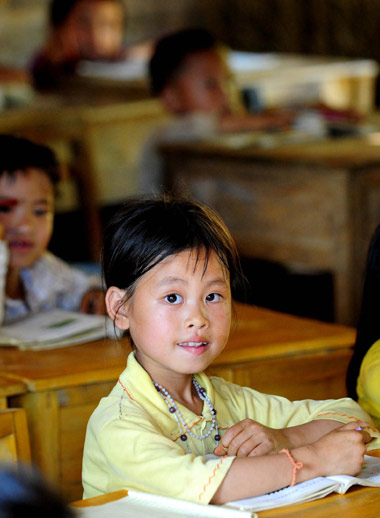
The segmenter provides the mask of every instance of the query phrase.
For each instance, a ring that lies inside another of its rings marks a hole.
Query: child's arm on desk
[[[288,129],[290,126],[294,118],[294,113],[287,111],[269,111],[259,114],[251,114],[247,113],[239,114],[227,114],[221,117],[219,121],[219,130],[226,133],[231,132],[257,131],[279,129]]]
[[[293,462],[285,452],[271,455],[264,455],[256,457],[235,458],[227,474],[212,499],[210,503],[221,504],[233,500],[246,498],[274,491],[295,482],[302,482],[318,476],[328,476],[340,474],[357,475],[361,470],[364,459],[366,437],[362,432],[355,429],[358,423],[352,422],[338,428],[324,435],[318,440],[308,445],[292,449],[291,454]]]
[[[220,444],[215,448],[214,453],[221,456],[226,454],[239,457],[256,456],[279,452],[282,448],[294,448],[304,446],[312,443],[316,441],[326,434],[342,425],[339,421],[323,419],[311,421],[301,425],[280,429],[270,428],[250,419],[245,419],[230,428],[224,435]],[[370,439],[369,433],[368,437],[367,443]]]

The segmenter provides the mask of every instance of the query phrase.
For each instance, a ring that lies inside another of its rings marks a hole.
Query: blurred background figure
[[[32,517],[45,518],[74,518],[74,513],[61,499],[45,482],[37,471],[21,466],[17,468],[8,466],[3,466],[0,470],[0,518],[28,518]]]
[[[380,275],[380,224],[372,236],[368,251],[362,297],[361,307],[357,329],[357,333],[353,356],[348,368],[346,381],[348,396],[358,401],[361,406],[372,416],[376,425],[380,427],[380,336],[379,303]]]
[[[181,141],[190,141],[201,140],[220,133],[282,129],[288,128],[294,116],[291,112],[277,110],[267,111],[257,114],[251,114],[245,111],[243,105],[239,101],[239,94],[228,66],[226,58],[227,49],[205,28],[190,28],[167,34],[158,40],[149,63],[149,76],[152,93],[159,98],[170,117],[169,122],[154,130],[142,150],[140,166],[140,189],[142,193],[157,193],[165,190],[164,179],[164,165],[159,152],[160,145]],[[201,191],[205,188],[202,183]]]
[[[54,87],[75,74],[79,63],[84,60],[97,61],[117,61],[142,57],[146,57],[149,52],[149,44],[136,45],[129,48],[124,47],[124,35],[127,17],[125,4],[123,0],[52,0],[49,12],[49,20],[50,30],[46,43],[35,57],[31,65],[31,69],[36,87],[41,89]]]

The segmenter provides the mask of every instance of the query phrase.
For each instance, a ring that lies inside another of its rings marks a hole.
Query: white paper
[[[144,518],[148,517],[161,518],[245,518],[257,517],[255,513],[241,511],[220,506],[198,504],[181,500],[146,493],[132,490],[128,490],[128,496],[121,499],[102,505],[76,509],[79,513],[80,518]]]

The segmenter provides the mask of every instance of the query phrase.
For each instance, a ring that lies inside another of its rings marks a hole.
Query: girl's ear
[[[106,293],[105,300],[107,311],[109,316],[117,327],[122,330],[127,330],[129,327],[129,320],[127,314],[126,308],[126,304],[127,303],[123,302],[125,295],[125,290],[112,286],[108,289]]]

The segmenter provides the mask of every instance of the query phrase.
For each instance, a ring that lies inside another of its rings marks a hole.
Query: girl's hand
[[[319,468],[320,475],[325,476],[343,474],[355,476],[361,472],[364,460],[364,455],[366,451],[366,443],[370,441],[371,437],[367,432],[357,430],[358,425],[365,427],[365,423],[350,422],[337,428],[325,435],[315,442],[307,447],[315,454],[315,461]]]
[[[290,448],[288,440],[281,429],[272,429],[250,419],[246,419],[233,426],[226,432],[218,446],[214,449],[214,454],[221,456],[225,455],[241,457],[256,456],[277,452],[283,448]]]

